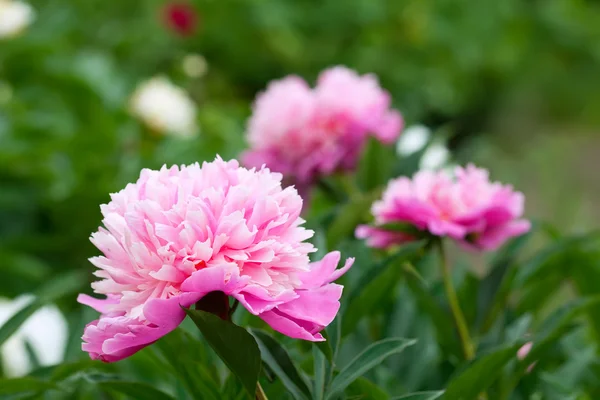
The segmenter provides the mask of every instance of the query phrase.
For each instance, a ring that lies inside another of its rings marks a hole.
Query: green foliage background
[[[160,18],[162,1],[32,1],[36,20],[21,37],[0,41],[0,92],[8,93],[0,108],[0,296],[12,298],[22,293],[39,293],[40,302],[56,301],[70,323],[70,338],[65,358],[73,370],[38,370],[35,384],[68,387],[72,398],[119,398],[110,382],[119,379],[151,383],[178,398],[212,392],[234,399],[240,390],[208,349],[186,344],[183,331],[117,365],[103,366],[87,362],[79,349],[82,328],[95,314],[74,303],[77,291],[87,291],[92,269],[86,259],[98,253],[87,239],[100,223],[99,204],[108,202],[108,194],[135,180],[141,168],[206,160],[236,157],[245,146],[243,132],[252,99],[269,81],[291,73],[313,80],[321,69],[342,63],[359,71],[376,73],[409,124],[420,122],[432,127],[450,146],[458,162],[474,160],[491,169],[495,178],[513,182],[528,195],[528,214],[539,220],[533,233],[489,257],[467,256],[453,249],[454,276],[472,333],[479,338],[480,357],[499,347],[513,349],[528,334],[542,339],[557,329],[555,311],[570,301],[591,301],[567,319],[561,333],[538,351],[534,372],[525,375],[515,360],[475,368],[481,374],[493,375],[489,399],[600,399],[600,309],[593,300],[600,292],[599,234],[583,232],[597,227],[599,193],[597,151],[600,141],[592,133],[600,124],[600,3],[580,0],[451,0],[263,0],[193,1],[201,20],[197,34],[184,39],[164,28]],[[374,191],[392,175],[414,173],[416,159],[396,159],[391,150],[374,147],[365,155],[355,183],[362,190],[334,201],[317,191],[308,223],[316,230],[315,244],[322,250],[339,248],[345,256],[357,256],[357,264],[347,276],[341,326],[343,340],[337,356],[339,370],[372,342],[391,337],[417,338],[418,343],[380,364],[346,390],[346,397],[388,399],[412,391],[445,389],[467,368],[456,349],[458,343],[443,294],[436,257],[430,254],[413,260],[420,277],[373,251],[351,238],[352,226],[367,218]],[[128,114],[128,98],[139,82],[162,73],[187,89],[198,104],[200,136],[192,142],[153,134]],[[309,344],[280,339],[303,375],[315,375],[315,357]],[[184,75],[180,62],[187,53],[201,53],[209,63],[208,75],[195,80]],[[192,379],[211,387],[182,387],[174,378],[186,365]],[[162,345],[196,352],[179,361],[165,359]],[[290,398],[279,378],[264,389],[275,399]],[[239,312],[237,322],[263,327],[260,323]],[[176,371],[172,376],[161,374],[168,365]],[[62,398],[62,392],[48,392],[48,398]]]

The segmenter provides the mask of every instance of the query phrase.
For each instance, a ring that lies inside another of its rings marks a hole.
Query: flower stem
[[[442,240],[440,240],[438,246],[442,265],[443,279],[446,293],[459,335],[465,359],[470,360],[474,358],[475,353],[473,343],[470,337],[466,321],[463,313],[460,307],[457,295],[452,282],[450,270],[444,248]]]
[[[257,382],[256,393],[256,400],[268,400],[268,399],[262,387],[259,382]]]

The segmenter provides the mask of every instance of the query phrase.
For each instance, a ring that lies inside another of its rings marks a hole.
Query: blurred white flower
[[[18,0],[0,0],[0,38],[11,37],[17,36],[19,34],[31,23],[34,17],[34,9],[28,4]]]
[[[397,154],[404,156],[408,156],[422,149],[427,143],[431,135],[430,129],[423,125],[414,125],[405,129],[397,141],[396,148]]]
[[[183,70],[189,77],[194,78],[199,78],[203,76],[207,73],[208,69],[208,64],[206,60],[202,55],[198,54],[189,54],[184,57],[182,62],[182,66]]]
[[[435,170],[439,169],[444,166],[448,161],[450,157],[450,153],[446,146],[442,144],[438,143],[434,143],[428,146],[420,160],[419,168],[423,170]]]
[[[195,104],[185,91],[179,87],[171,83],[167,78],[161,77],[155,77],[145,82],[138,86],[131,99],[131,107],[132,113],[152,129],[159,132],[184,137],[190,137],[194,135],[198,132],[198,128],[196,124],[196,108]]]
[[[68,331],[67,322],[56,306],[48,305],[35,312],[0,348],[3,370],[7,376],[21,376],[27,374],[33,367],[30,363],[26,345],[26,341],[42,366],[53,365],[62,362],[66,346]],[[13,300],[7,299],[0,299],[0,327],[20,309],[33,301],[34,297],[30,295],[23,295]]]

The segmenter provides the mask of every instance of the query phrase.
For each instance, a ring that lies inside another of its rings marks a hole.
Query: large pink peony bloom
[[[350,170],[354,168],[364,144],[370,135],[385,143],[391,143],[398,137],[403,125],[402,116],[396,111],[390,109],[390,95],[380,88],[376,77],[372,74],[361,76],[346,67],[334,67],[321,73],[315,88],[311,89],[302,78],[292,76],[270,83],[266,91],[257,97],[248,126],[248,139],[251,149],[243,154],[243,163],[257,168],[264,164],[301,184],[308,184],[320,175],[327,175],[336,170]]]
[[[92,284],[96,293],[107,295],[103,300],[80,294],[79,302],[90,306],[101,313],[100,319],[92,322],[85,328],[83,349],[94,359],[112,362],[127,357],[176,328],[186,316],[180,306],[189,307],[209,293],[219,291],[236,299],[251,313],[259,316],[276,330],[291,337],[313,341],[324,340],[319,332],[333,320],[338,310],[343,286],[331,283],[347,271],[354,259],[348,259],[342,269],[336,270],[341,255],[337,252],[328,253],[321,261],[310,263],[307,255],[315,250],[312,244],[303,242],[314,234],[300,226],[304,221],[299,216],[303,201],[293,187],[281,188],[281,175],[264,168],[258,171],[240,168],[237,161],[226,162],[218,158],[214,162],[181,167],[163,168],[159,171],[143,170],[138,181],[112,196],[109,204],[101,206],[105,227],[93,234],[91,240],[105,255],[90,260],[99,270],[94,274],[102,279]]]
[[[376,226],[359,226],[356,231],[357,237],[366,239],[369,246],[383,248],[413,239],[411,235],[386,229],[380,226],[387,224],[409,224],[421,230],[437,236],[448,236],[468,247],[484,250],[491,250],[497,248],[509,238],[523,234],[530,229],[530,223],[522,218],[524,203],[523,193],[514,192],[512,187],[489,181],[488,171],[470,165],[465,168],[457,167],[453,178],[448,172],[419,171],[412,179],[402,177],[391,181],[383,195],[383,199],[374,203],[372,209]]]

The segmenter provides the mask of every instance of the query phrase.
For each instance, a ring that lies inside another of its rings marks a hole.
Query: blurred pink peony
[[[93,234],[91,240],[105,255],[90,260],[99,270],[94,274],[102,280],[92,283],[95,293],[106,295],[106,299],[96,299],[82,294],[77,300],[101,312],[100,319],[92,322],[85,329],[82,348],[94,359],[113,362],[131,355],[176,328],[186,316],[180,306],[189,307],[211,292],[219,291],[236,299],[251,313],[259,316],[276,330],[291,337],[313,341],[324,341],[319,332],[335,318],[343,287],[332,282],[345,273],[354,261],[349,258],[342,269],[336,270],[340,257],[338,252],[329,253],[321,261],[310,263],[308,254],[315,251],[313,244],[303,242],[314,234],[301,226],[304,221],[299,217],[303,201],[293,187],[281,188],[281,175],[264,168],[258,171],[240,168],[237,161],[225,162],[218,157],[214,162],[152,171],[144,169],[136,183],[111,196],[111,202],[101,207],[105,227]]]
[[[383,199],[374,203],[372,209],[376,226],[359,226],[356,231],[357,237],[365,239],[370,246],[382,248],[414,239],[411,235],[386,229],[380,225],[391,224],[408,224],[436,236],[448,236],[468,247],[481,250],[493,250],[500,246],[509,238],[523,234],[530,229],[530,222],[521,218],[524,206],[524,197],[522,193],[513,191],[512,187],[490,182],[487,171],[470,165],[465,168],[456,167],[454,179],[447,171],[434,172],[428,171],[420,171],[411,179],[403,177],[391,181],[383,195]]]
[[[384,143],[392,143],[399,135],[403,125],[402,116],[396,111],[390,109],[391,97],[379,85],[376,77],[370,74],[361,76],[346,67],[334,67],[321,73],[315,88],[311,89],[302,78],[292,76],[270,83],[266,91],[257,97],[248,126],[248,139],[251,149],[243,154],[243,163],[249,166],[260,167],[264,164],[301,184],[311,183],[318,175],[326,175],[338,170],[350,170],[354,168],[364,145],[370,134]]]

